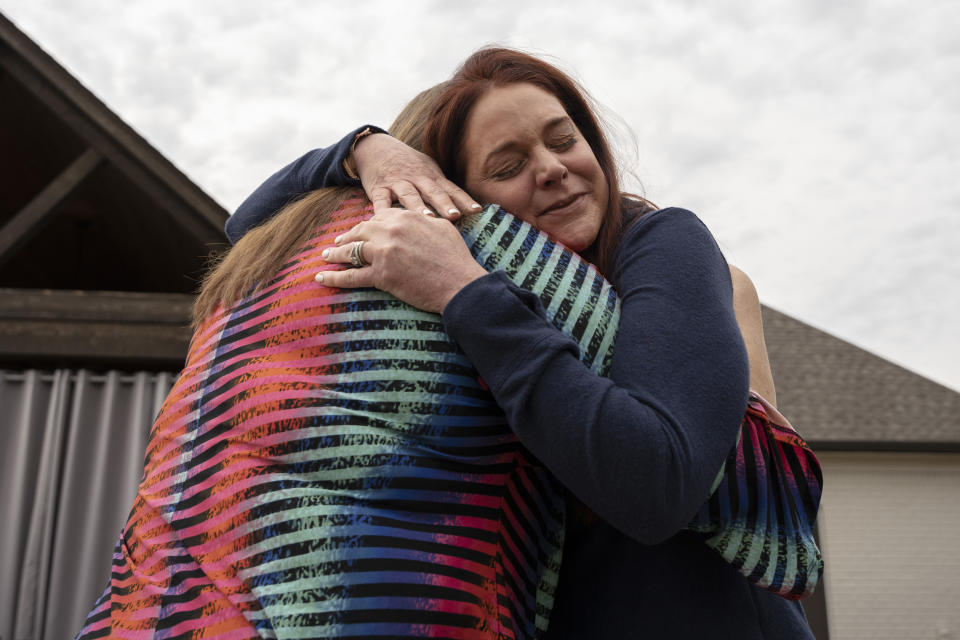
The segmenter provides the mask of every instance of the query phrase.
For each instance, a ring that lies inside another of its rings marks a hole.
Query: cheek
[[[506,183],[496,183],[480,189],[475,193],[470,194],[478,197],[483,201],[489,203],[497,203],[505,210],[526,222],[533,223],[535,216],[530,214],[526,194],[514,185]]]
[[[605,211],[609,201],[609,188],[605,177],[596,161],[593,161],[594,169],[594,173],[591,181],[594,187],[594,192],[596,195],[596,200],[601,209]]]

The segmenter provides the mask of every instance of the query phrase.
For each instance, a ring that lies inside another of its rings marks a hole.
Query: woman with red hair
[[[380,214],[339,236],[323,258],[359,268],[318,273],[318,281],[333,287],[378,287],[421,309],[442,313],[445,329],[478,370],[522,443],[568,488],[575,508],[567,531],[561,575],[548,637],[688,637],[785,638],[811,637],[800,605],[759,588],[743,577],[766,551],[746,545],[742,557],[724,557],[705,546],[703,536],[687,529],[707,497],[738,438],[745,409],[775,423],[786,422],[771,405],[748,393],[748,385],[774,399],[765,350],[753,348],[749,366],[734,304],[730,272],[711,234],[695,215],[683,209],[657,209],[644,199],[621,192],[612,153],[584,92],[566,74],[534,57],[507,49],[485,49],[473,54],[453,76],[426,125],[425,148],[451,182],[419,155],[366,128],[331,149],[309,155],[269,180],[230,221],[236,231],[268,211],[267,202],[288,197],[302,185],[357,170]],[[477,264],[450,225],[411,213],[427,204],[453,218],[475,204],[454,183],[484,202],[493,202],[589,259],[616,287],[623,309],[610,370],[601,377],[577,360],[577,347],[546,320],[543,308],[500,272],[489,273]],[[749,283],[734,271],[734,283],[748,291],[740,317],[750,346],[762,345],[758,303]],[[723,500],[750,502],[759,496],[732,489]],[[757,583],[768,567],[762,561],[748,578]],[[390,209],[396,199],[408,210]]]

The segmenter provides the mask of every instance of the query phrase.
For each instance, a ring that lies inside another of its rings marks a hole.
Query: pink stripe
[[[279,325],[274,325],[259,331],[254,334],[232,342],[228,347],[232,350],[258,342],[264,341],[284,335],[298,329],[305,329],[315,332],[320,332],[325,326],[317,320],[324,315],[319,313],[315,316],[306,317],[298,316],[293,320],[289,320]],[[319,333],[315,335],[324,337],[323,344],[342,341],[344,339],[336,340],[329,339],[330,333]],[[251,326],[262,323],[265,317],[262,316],[248,324]],[[238,354],[237,358],[249,359],[254,356],[250,353]],[[256,349],[255,354],[266,354],[271,352],[261,349]],[[239,333],[248,327],[237,327],[237,331],[232,331],[231,334]],[[222,369],[230,359],[217,366],[217,369]],[[317,305],[318,310],[330,305]],[[276,318],[286,314],[278,314]],[[339,332],[331,335],[337,336]]]
[[[237,302],[228,309],[224,309],[220,312],[223,316],[223,322],[235,321],[238,316],[251,316],[249,320],[229,327],[222,335],[227,337],[264,321],[264,319],[276,316],[288,309],[287,303],[276,307],[276,303],[299,297],[308,300],[331,300],[330,305],[351,295],[339,289],[324,286],[315,282],[314,275],[320,271],[343,270],[343,265],[327,263],[318,255],[301,255],[296,257],[297,265],[282,281],[273,283],[269,288],[262,290]],[[259,298],[255,303],[250,301]]]
[[[112,621],[110,617],[107,617],[85,626],[79,635],[81,636],[88,635],[105,628],[109,626]],[[98,614],[101,614],[109,608],[109,601],[107,601],[104,606],[92,612],[88,615],[88,619],[93,617]]]
[[[205,613],[197,619],[186,620],[164,630],[163,637],[172,637],[190,631],[201,629],[206,629],[229,622],[239,618],[245,628],[235,629],[214,635],[201,634],[201,638],[247,637],[251,629],[250,624],[237,609],[222,609],[218,612]],[[191,604],[205,605],[218,603],[217,599],[209,597],[206,592],[199,597],[191,601]],[[197,606],[190,609],[198,609],[202,606]]]
[[[252,353],[240,354],[225,361],[216,368],[221,371],[236,363],[251,359],[266,359],[270,356],[281,355],[285,353],[294,353],[309,347],[315,350],[319,347],[343,341],[343,338],[337,338],[340,334],[329,335],[315,334],[315,335],[299,340],[276,345],[271,347],[261,348]],[[244,375],[245,371],[238,370],[228,376],[222,375],[204,390],[209,393],[229,383],[235,379]],[[274,362],[270,365],[275,368],[278,364]],[[249,341],[256,341],[255,337]],[[211,372],[212,376],[217,372]],[[205,409],[210,407],[206,404]]]
[[[230,493],[223,491],[213,491],[210,497],[198,504],[194,505],[187,509],[182,509],[175,512],[172,517],[173,521],[178,522],[213,510],[213,507],[219,507],[223,506],[223,510],[215,515],[208,514],[206,521],[185,529],[178,530],[178,534],[181,538],[190,537],[204,532],[205,528],[213,528],[238,516],[236,502],[230,503],[229,500],[234,499],[249,488],[273,480],[267,476],[259,475],[238,478],[234,477],[229,487]],[[264,463],[244,458],[239,458],[231,463],[236,465],[238,471],[253,468],[261,468]],[[185,494],[185,498],[212,487],[229,478],[220,477],[207,482],[203,486],[191,491],[189,495]]]
[[[372,216],[372,206],[358,211],[356,206],[352,204],[338,210],[348,215],[325,224],[318,228],[319,234],[313,236],[304,250],[300,251],[291,261],[291,266],[279,273],[282,281],[273,285],[278,288],[282,288],[284,283],[289,279],[284,276],[292,272],[311,270],[303,267],[304,263],[312,264],[314,262],[326,264],[319,255],[321,248],[328,245],[333,245],[333,238],[359,222]],[[199,339],[204,344],[210,342],[210,333],[218,333],[223,325],[229,320],[229,315],[233,311],[221,308],[216,321],[211,324],[204,322],[202,331],[195,336],[195,340]],[[252,312],[283,295],[279,294],[259,303],[247,311]],[[232,309],[239,307],[250,300],[249,296],[232,305]],[[330,264],[326,268],[334,268]],[[260,295],[259,291],[253,297]]]

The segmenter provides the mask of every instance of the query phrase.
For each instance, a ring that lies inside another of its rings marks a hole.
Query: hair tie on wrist
[[[353,157],[356,146],[361,139],[376,132],[374,132],[369,126],[355,135],[350,147],[348,155],[343,162],[343,167],[348,176],[353,179],[359,179],[355,161]]]

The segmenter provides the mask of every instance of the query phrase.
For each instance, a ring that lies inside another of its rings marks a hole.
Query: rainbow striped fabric
[[[337,290],[317,286],[312,276],[326,266],[319,254],[335,237],[372,213],[361,199],[345,202],[274,279],[254,294],[206,319],[195,333],[186,364],[154,425],[146,456],[144,477],[128,522],[115,549],[110,585],[90,614],[79,637],[280,638],[366,637],[533,638],[546,629],[559,567],[563,530],[563,500],[560,486],[519,443],[471,365],[444,332],[439,316],[419,311],[378,290]],[[478,253],[491,243],[508,243],[485,256],[489,267],[503,261],[526,286],[555,298],[551,313],[558,325],[579,336],[585,358],[598,370],[605,363],[596,354],[610,350],[618,316],[616,295],[595,270],[535,232],[523,234],[497,209],[487,209],[465,233]]]
[[[783,415],[759,395],[751,394],[737,446],[731,451],[706,503],[688,527],[703,534],[707,545],[715,550],[750,581],[787,599],[801,599],[811,595],[822,576],[823,560],[812,534],[822,492],[822,473],[816,456]]]
[[[110,584],[89,615],[79,638],[388,638],[418,636],[457,638],[531,638],[543,635],[551,612],[563,538],[563,495],[552,476],[520,445],[468,361],[445,334],[440,319],[375,290],[335,290],[316,285],[312,275],[327,267],[319,253],[336,236],[373,213],[363,199],[347,199],[275,278],[257,292],[205,320],[194,335],[185,368],[168,397],[153,428],[137,498],[115,551]],[[463,234],[476,259],[488,269],[502,269],[517,283],[540,294],[551,322],[579,342],[582,360],[599,374],[609,369],[620,306],[610,285],[587,263],[494,206],[465,224]],[[737,509],[718,510],[715,493],[694,524],[720,552],[734,548],[726,529],[743,531]],[[749,447],[756,439],[744,436],[718,479],[718,488],[749,479]],[[771,554],[745,552],[731,559],[745,574],[766,573]],[[766,494],[750,491],[745,497],[763,503]]]

